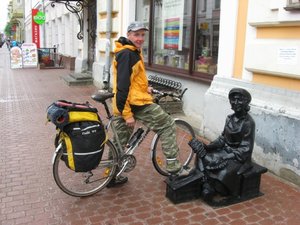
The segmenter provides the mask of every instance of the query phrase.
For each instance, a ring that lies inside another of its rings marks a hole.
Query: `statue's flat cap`
[[[229,93],[228,95],[229,99],[233,98],[231,97],[238,94],[244,96],[244,98],[248,101],[246,102],[250,103],[252,98],[250,93],[246,90],[242,88],[232,88]]]

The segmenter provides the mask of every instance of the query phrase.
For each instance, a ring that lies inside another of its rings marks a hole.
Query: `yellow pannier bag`
[[[103,152],[104,143],[107,141],[107,135],[103,124],[98,114],[98,110],[87,103],[82,104],[69,102],[64,100],[59,100],[49,106],[47,112],[47,118],[57,126],[58,132],[55,145],[57,146],[59,142],[63,142],[63,155],[62,159],[69,168],[77,172],[86,172],[95,169],[100,163]]]

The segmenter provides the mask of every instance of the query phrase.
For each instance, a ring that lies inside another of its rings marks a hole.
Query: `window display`
[[[155,14],[154,22],[154,26],[153,57],[152,59],[154,64],[163,65],[170,67],[174,67],[182,69],[188,68],[188,63],[189,47],[186,40],[188,39],[186,30],[190,28],[185,19],[184,10],[187,7],[184,0],[164,0],[159,4],[155,4],[154,14]]]
[[[206,73],[214,75],[217,71],[218,46],[219,38],[219,25],[220,13],[219,6],[220,2],[215,0],[215,7],[213,7],[205,1],[206,3],[202,5],[201,2],[205,2],[201,1],[197,6],[195,39],[194,66],[194,70],[199,72]],[[207,7],[210,6],[210,8]]]
[[[146,41],[143,50],[148,69],[154,68],[157,70],[161,70],[186,74],[201,77],[205,77],[205,79],[212,79],[212,75],[217,74],[217,62],[218,56],[219,34],[220,12],[220,0],[144,0],[142,1],[136,1],[137,7],[136,19],[143,22],[150,27],[149,36]]]

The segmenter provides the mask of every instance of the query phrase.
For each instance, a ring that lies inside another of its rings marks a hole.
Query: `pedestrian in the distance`
[[[7,39],[6,40],[6,44],[8,49],[10,50],[11,46],[11,42],[9,38]]]

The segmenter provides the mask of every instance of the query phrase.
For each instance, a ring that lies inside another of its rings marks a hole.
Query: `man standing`
[[[113,103],[113,112],[116,117],[116,127],[122,146],[125,146],[131,135],[137,119],[156,133],[160,135],[164,152],[167,159],[167,170],[174,175],[184,176],[188,175],[190,171],[188,169],[184,169],[177,158],[179,150],[176,143],[175,127],[175,123],[172,117],[165,112],[159,105],[153,103],[152,92],[152,88],[148,86],[148,81],[146,73],[141,49],[145,39],[146,32],[148,29],[143,23],[135,21],[128,26],[127,33],[127,38],[121,36],[116,42],[115,55],[113,63],[113,76],[114,74],[113,87],[114,96]],[[119,179],[113,179],[111,185],[119,184],[127,182],[127,177],[120,176]]]

